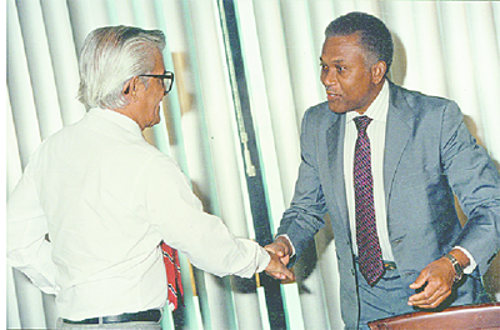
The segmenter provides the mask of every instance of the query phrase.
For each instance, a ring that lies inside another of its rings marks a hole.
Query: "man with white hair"
[[[293,274],[280,263],[278,258],[250,240],[235,238],[219,218],[203,212],[201,203],[190,190],[189,184],[173,160],[147,143],[141,131],[160,122],[159,103],[172,87],[174,73],[165,71],[161,51],[166,44],[162,31],[148,31],[133,27],[117,26],[100,28],[88,34],[80,55],[80,84],[79,99],[90,109],[81,121],[63,129],[43,142],[33,155],[8,203],[7,213],[8,257],[11,265],[21,270],[44,292],[56,294],[56,302],[59,314],[58,327],[142,328],[159,329],[163,308],[167,299],[167,282],[160,245],[162,241],[183,252],[195,266],[220,276],[231,274],[246,277],[265,270],[279,277],[293,279]]]

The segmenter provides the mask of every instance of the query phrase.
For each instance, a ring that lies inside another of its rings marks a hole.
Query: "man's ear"
[[[387,68],[387,64],[383,61],[379,60],[371,67],[371,74],[372,82],[375,84],[379,84],[383,79],[386,73]]]
[[[123,88],[122,90],[122,94],[130,101],[134,99],[135,97],[136,92],[137,88],[138,77],[133,77],[125,83]]]

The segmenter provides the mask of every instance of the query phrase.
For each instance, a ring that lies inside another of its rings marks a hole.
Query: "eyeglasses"
[[[163,74],[143,74],[138,76],[146,77],[150,77],[160,79],[164,88],[164,95],[168,94],[171,90],[173,85],[174,79],[174,73],[169,71],[167,71]]]

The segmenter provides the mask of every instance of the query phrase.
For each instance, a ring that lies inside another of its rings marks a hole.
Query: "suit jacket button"
[[[401,243],[402,239],[396,239],[392,242],[394,246],[395,245],[399,245],[397,244]]]

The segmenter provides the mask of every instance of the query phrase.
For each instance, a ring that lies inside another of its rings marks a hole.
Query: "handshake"
[[[291,270],[286,267],[290,260],[290,256],[292,253],[292,248],[287,238],[281,237],[277,237],[273,243],[269,244],[264,247],[267,250],[271,257],[271,260],[265,270],[268,275],[276,279],[281,280],[295,280],[295,275]]]

